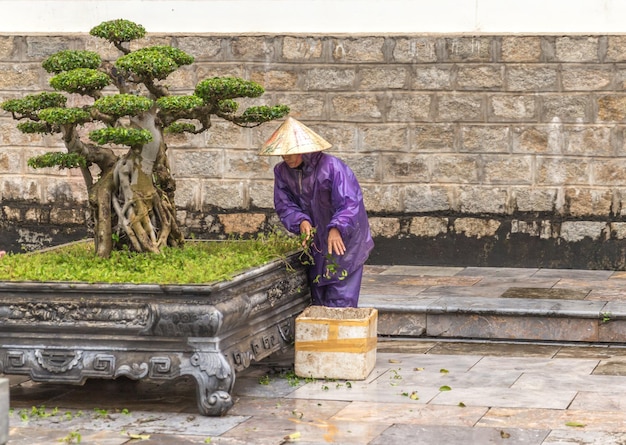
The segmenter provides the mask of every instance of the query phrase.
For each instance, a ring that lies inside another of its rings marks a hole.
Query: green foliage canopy
[[[52,55],[42,62],[42,67],[49,73],[53,73],[57,74],[66,71],[70,71],[79,68],[97,69],[101,65],[102,61],[100,55],[92,51],[80,50],[63,50]]]
[[[109,85],[111,81],[108,75],[95,69],[85,68],[77,68],[70,71],[62,72],[54,76],[50,80],[50,85],[57,90],[65,91],[70,93],[89,94],[95,91],[99,91]]]
[[[131,116],[139,114],[148,110],[151,108],[154,102],[150,99],[146,97],[129,94],[115,94],[117,95],[105,96],[95,101],[93,105],[95,109],[96,109],[102,113],[118,118],[124,116]]]
[[[127,42],[145,37],[146,31],[144,27],[128,20],[120,19],[113,20],[104,22],[96,26],[90,30],[90,35],[97,37],[102,38],[113,43],[118,43]]]

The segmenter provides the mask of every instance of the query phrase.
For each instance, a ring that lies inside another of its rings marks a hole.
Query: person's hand
[[[302,241],[302,245],[303,247],[307,247],[308,240],[310,239],[312,231],[312,227],[309,221],[307,220],[303,220],[300,224],[300,233],[304,235],[305,235]]]
[[[6,252],[2,250],[0,250],[0,258],[6,254]]]
[[[343,255],[346,249],[340,232],[337,228],[330,228],[328,236],[328,253],[331,254]]]

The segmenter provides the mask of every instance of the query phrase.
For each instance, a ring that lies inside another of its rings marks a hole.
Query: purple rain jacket
[[[322,286],[339,281],[343,269],[349,274],[364,264],[374,246],[360,186],[353,172],[344,162],[333,156],[320,152],[303,154],[303,163],[300,168],[292,169],[284,162],[277,164],[274,169],[275,176],[274,199],[275,210],[286,229],[295,234],[300,234],[300,223],[307,219],[316,230],[311,252],[315,261],[309,273],[310,277],[320,277],[318,285]],[[328,247],[327,242],[329,230],[334,227],[339,230],[346,248],[344,255],[333,255],[333,260],[337,265],[337,273],[325,277]]]

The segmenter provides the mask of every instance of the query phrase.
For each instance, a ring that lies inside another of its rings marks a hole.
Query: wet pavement
[[[520,330],[517,338],[487,338],[487,330],[478,338],[379,336],[376,365],[365,381],[305,379],[293,375],[293,350],[271,357],[238,374],[233,393],[235,404],[224,418],[203,417],[197,413],[194,381],[186,378],[163,383],[119,379],[114,381],[90,380],[83,386],[35,383],[25,377],[11,376],[10,445],[75,443],[108,445],[127,444],[355,444],[581,444],[614,445],[626,443],[626,344],[616,339],[603,341],[554,341],[552,328],[544,327],[547,340]],[[383,325],[396,330],[406,321],[428,333],[428,324],[442,321],[433,317],[464,314],[479,325],[485,317],[528,316],[527,307],[545,327],[555,318],[561,324],[571,316],[596,323],[598,334],[602,325],[619,324],[626,280],[624,272],[478,268],[434,268],[395,266],[367,266],[360,305],[381,308]],[[516,328],[538,326],[539,321],[514,324],[513,318],[502,318],[501,323],[512,323]],[[598,302],[575,310],[566,308],[572,302]],[[554,316],[556,301],[561,312]],[[492,331],[514,333],[514,329]],[[409,309],[423,310],[412,315]]]

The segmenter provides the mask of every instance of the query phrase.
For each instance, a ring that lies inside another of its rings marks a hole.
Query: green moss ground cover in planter
[[[311,301],[303,267],[291,241],[250,241],[189,242],[184,249],[136,258],[128,252],[120,252],[105,260],[86,254],[81,265],[73,266],[71,262],[81,250],[88,251],[90,243],[76,243],[51,253],[49,264],[43,260],[46,253],[8,255],[0,259],[0,373],[29,375],[34,381],[79,384],[90,378],[173,379],[187,374],[196,379],[198,409],[204,415],[224,415],[233,404],[231,394],[236,372],[292,344],[296,318]],[[222,268],[228,263],[236,266],[234,271]],[[213,279],[202,274],[207,271],[215,274]],[[152,276],[153,283],[139,279]],[[188,284],[179,279],[184,276],[189,277]]]

